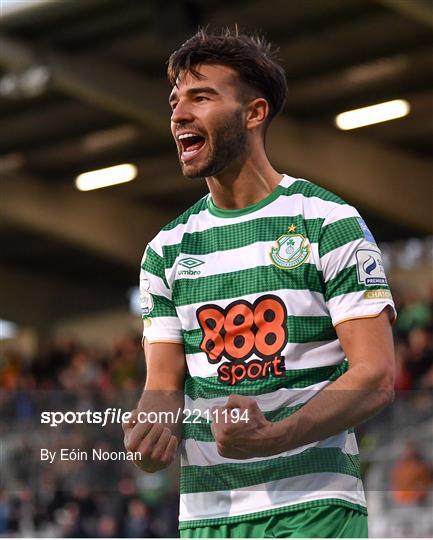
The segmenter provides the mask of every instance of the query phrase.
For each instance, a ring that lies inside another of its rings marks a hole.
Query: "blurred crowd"
[[[433,395],[433,290],[428,298],[423,300],[411,290],[401,299],[396,296],[398,315],[394,330],[396,361],[396,378],[395,382],[396,398],[394,408],[401,421],[408,423],[413,422],[412,418],[432,418]],[[423,447],[412,440],[407,440],[400,456],[392,466],[390,476],[390,489],[393,501],[397,507],[429,505],[433,504],[431,491],[433,486],[433,442],[430,435]]]
[[[142,386],[145,378],[145,365],[140,341],[140,337],[125,337],[110,350],[102,350],[96,347],[84,347],[72,340],[53,340],[42,343],[38,352],[33,357],[27,357],[11,349],[6,349],[0,368],[0,387],[6,390],[62,390],[81,393],[85,390],[100,392],[105,395],[122,391],[134,391]]]
[[[82,346],[72,341],[62,340],[45,343],[34,357],[27,357],[11,349],[3,351],[0,366],[0,387],[2,391],[0,425],[0,433],[3,443],[3,458],[2,485],[0,489],[0,535],[78,537],[177,537],[178,487],[177,464],[152,476],[142,473],[129,462],[55,462],[49,466],[40,460],[40,448],[45,446],[51,449],[69,448],[123,450],[123,435],[121,425],[115,424],[104,427],[87,425],[56,428],[40,425],[40,410],[102,410],[108,407],[119,407],[127,411],[134,407],[145,379],[145,365],[139,337],[127,337],[108,351]],[[421,299],[411,291],[403,295],[394,294],[399,315],[394,328],[397,364],[396,391],[399,400],[425,410],[424,400],[419,397],[433,388],[433,297]],[[395,495],[395,503],[400,505],[421,504],[428,497],[432,483],[432,463],[411,441],[395,461],[389,475],[389,488]],[[363,439],[368,438],[368,423],[361,433]]]
[[[395,327],[395,344],[397,372],[396,377],[396,391],[424,389],[433,389],[433,292],[427,300],[420,299],[414,292],[408,291],[402,301],[396,296],[398,316]]]
[[[0,535],[74,537],[177,537],[178,483],[177,465],[153,475],[141,473],[130,461],[62,461],[57,458],[51,463],[41,461],[41,447],[59,452],[61,448],[78,449],[91,453],[94,447],[108,452],[124,450],[122,426],[117,422],[103,427],[97,424],[46,426],[40,423],[40,411],[72,411],[103,410],[109,407],[131,410],[136,404],[145,379],[145,365],[139,336],[124,339],[107,352],[94,348],[81,346],[71,341],[54,341],[45,344],[34,357],[28,358],[11,350],[4,353],[0,367],[0,386],[2,393],[0,408],[0,434],[3,446],[2,483],[0,490]]]

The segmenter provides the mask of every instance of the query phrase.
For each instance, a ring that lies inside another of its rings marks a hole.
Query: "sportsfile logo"
[[[192,270],[204,264],[204,261],[191,257],[186,257],[179,260],[178,265],[185,268],[185,270],[178,269],[178,276],[195,276],[201,274],[201,270]]]

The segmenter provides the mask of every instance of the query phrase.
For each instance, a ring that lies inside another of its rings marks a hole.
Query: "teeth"
[[[182,134],[178,136],[179,141],[180,139],[184,139],[194,137],[198,136],[197,135],[193,133],[184,133],[186,134]]]

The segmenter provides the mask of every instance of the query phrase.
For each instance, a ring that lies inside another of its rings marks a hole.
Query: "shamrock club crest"
[[[273,264],[281,269],[292,269],[297,267],[306,262],[310,254],[310,244],[308,239],[301,234],[292,234],[296,229],[295,225],[291,225],[288,230],[289,231],[278,238],[275,245],[271,248],[270,255]]]

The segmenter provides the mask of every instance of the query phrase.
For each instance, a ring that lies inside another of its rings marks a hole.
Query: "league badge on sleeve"
[[[379,285],[386,285],[387,281],[380,253],[376,251],[367,249],[361,249],[356,252],[358,283],[368,286]]]
[[[143,317],[147,317],[153,309],[154,305],[153,299],[151,294],[149,291],[150,287],[150,283],[148,279],[144,277],[140,277],[140,304]]]
[[[360,227],[362,231],[364,238],[369,242],[376,244],[376,242],[374,238],[365,221],[360,217],[357,218]]]

